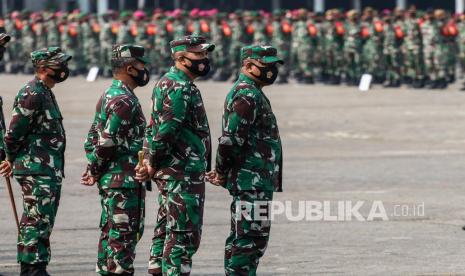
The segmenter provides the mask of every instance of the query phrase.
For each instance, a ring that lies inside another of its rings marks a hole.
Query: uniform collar
[[[179,69],[174,66],[173,65],[170,69],[170,72],[181,78],[183,80],[187,82],[192,82],[192,81],[186,73]]]
[[[261,88],[259,86],[254,80],[243,73],[240,73],[238,80],[239,81],[241,82],[245,82],[249,84],[254,86],[257,89],[261,91]]]
[[[120,88],[124,89],[124,90],[129,92],[132,95],[134,95],[134,92],[125,85],[121,80],[113,79],[112,84],[113,87]]]

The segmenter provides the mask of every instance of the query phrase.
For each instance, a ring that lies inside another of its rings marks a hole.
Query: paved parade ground
[[[304,220],[292,221],[284,215],[278,215],[272,226],[269,247],[259,266],[258,275],[465,275],[465,231],[460,229],[465,223],[465,93],[458,92],[458,84],[444,91],[375,88],[369,92],[360,92],[356,89],[343,86],[305,86],[290,84],[266,88],[279,124],[284,150],[284,193],[276,194],[275,200],[280,202],[289,201],[287,210],[297,217],[300,201],[308,207],[302,209],[311,221]],[[97,187],[84,187],[78,183],[86,162],[83,150],[83,142],[92,119],[96,100],[111,81],[103,79],[88,84],[83,78],[72,78],[54,89],[63,114],[68,141],[66,155],[66,178],[63,183],[62,195],[55,228],[52,237],[52,260],[48,271],[53,275],[94,275],[100,210]],[[230,197],[225,190],[207,184],[203,234],[200,249],[195,256],[192,275],[223,275],[223,246],[229,230],[229,211]],[[16,231],[4,182],[0,180],[0,275],[18,275],[19,268],[16,262]],[[219,133],[223,101],[231,83],[198,82],[206,106],[215,148]],[[156,192],[148,193],[145,233],[137,248],[136,275],[146,275],[149,248],[154,225],[156,208]],[[14,97],[20,88],[31,77],[0,75],[0,95],[4,98],[6,117],[8,122]],[[334,221],[334,217],[345,210],[340,206],[361,204],[360,215]],[[149,86],[136,90],[148,118],[152,81]],[[374,205],[378,215],[384,210],[387,218],[367,221]],[[13,181],[18,208],[20,209],[20,195],[17,183]],[[320,210],[324,214],[322,219],[315,215]]]

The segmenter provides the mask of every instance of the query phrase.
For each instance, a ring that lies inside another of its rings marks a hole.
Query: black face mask
[[[139,87],[143,87],[143,86],[147,85],[150,79],[150,75],[149,71],[145,68],[142,70],[136,69],[138,68],[132,67],[138,72],[137,76],[134,76],[130,75]]]
[[[65,81],[68,77],[70,72],[69,71],[68,67],[63,65],[60,69],[51,69],[54,71],[54,75],[52,76],[49,75],[49,77],[55,81],[57,83],[59,83]]]
[[[0,46],[0,61],[3,57],[4,53],[6,50],[7,49],[3,46]]]
[[[278,69],[276,65],[277,64],[268,65],[270,66],[260,67],[254,64],[254,66],[258,68],[260,72],[260,75],[258,76],[252,73],[252,75],[262,82],[268,85],[270,85],[274,83],[278,75]]]
[[[198,76],[205,76],[209,73],[210,69],[210,63],[208,58],[198,59],[200,60],[195,60],[185,57],[183,57],[191,62],[191,66],[189,67],[185,66],[187,67],[189,71]],[[203,68],[203,70],[200,70],[200,68]]]

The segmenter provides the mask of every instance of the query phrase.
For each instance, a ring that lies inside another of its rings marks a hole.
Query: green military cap
[[[215,46],[214,44],[208,43],[207,42],[204,36],[185,36],[184,38],[176,40],[171,41],[170,43],[171,51],[173,54],[180,51],[195,52],[199,52],[206,51],[210,52],[214,50]]]
[[[34,51],[30,54],[33,65],[36,67],[40,65],[48,66],[53,65],[59,65],[67,62],[72,59],[72,56],[66,54],[62,52],[61,48],[57,47],[47,47],[49,48],[45,48],[38,50]]]
[[[134,58],[144,63],[145,64],[149,64],[150,62],[148,58],[144,56],[145,52],[145,51],[144,47],[138,45],[128,44],[122,44],[120,45],[113,45],[112,50],[112,54],[111,58],[113,59],[122,58]]]
[[[0,33],[0,45],[3,45],[9,42],[11,38],[10,36],[4,33]]]
[[[120,19],[124,19],[132,16],[132,12],[126,10],[121,12],[119,17]]]
[[[284,61],[278,57],[277,56],[277,49],[271,46],[252,45],[248,45],[250,46],[246,46],[241,49],[241,61],[243,61],[247,59],[254,59],[259,61],[263,63],[273,63],[278,62],[276,63],[284,64]]]

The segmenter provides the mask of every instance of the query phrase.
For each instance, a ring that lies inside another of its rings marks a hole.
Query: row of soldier
[[[368,7],[360,14],[354,10],[343,13],[335,9],[329,10],[324,14],[310,12],[304,9],[289,11],[276,11],[271,14],[252,11],[238,11],[228,14],[216,10],[204,11],[196,9],[189,12],[181,10],[168,11],[156,10],[151,16],[142,11],[117,13],[111,11],[100,16],[75,12],[69,13],[42,13],[24,14],[13,12],[1,22],[7,32],[12,34],[12,47],[6,52],[6,72],[32,72],[32,65],[28,60],[28,54],[34,49],[57,44],[74,56],[74,63],[70,67],[72,74],[87,73],[92,66],[99,66],[104,76],[112,76],[109,61],[112,43],[134,43],[144,46],[151,61],[150,73],[160,76],[168,71],[171,58],[168,41],[180,38],[187,34],[199,34],[212,40],[218,49],[211,55],[212,71],[207,77],[219,81],[237,78],[241,47],[251,44],[269,44],[277,48],[286,62],[281,68],[277,83],[287,83],[291,77],[302,83],[313,83],[317,81],[332,84],[346,83],[350,85],[356,85],[364,72],[373,75],[375,82],[391,87],[397,87],[404,83],[416,87],[444,88],[455,79],[457,63],[465,68],[465,15],[454,16],[443,10],[420,12],[413,7],[406,11],[400,10],[378,12]]]
[[[80,183],[87,186],[97,185],[101,203],[100,238],[98,244],[96,272],[102,275],[134,275],[134,263],[136,246],[144,231],[145,196],[152,180],[157,186],[159,207],[150,254],[148,273],[154,275],[190,275],[193,257],[199,247],[201,240],[205,194],[205,181],[224,188],[231,194],[231,231],[225,245],[224,269],[226,275],[255,275],[260,258],[264,255],[269,238],[271,221],[263,217],[263,211],[273,197],[273,192],[282,192],[282,147],[276,119],[262,88],[275,83],[279,70],[277,64],[283,64],[274,47],[247,45],[241,49],[240,75],[226,97],[215,167],[211,167],[212,143],[208,121],[201,94],[193,81],[208,74],[210,70],[209,56],[214,52],[216,46],[200,36],[188,36],[169,42],[173,66],[154,84],[150,119],[147,123],[136,93],[137,88],[149,84],[150,78],[148,67],[150,60],[142,46],[131,44],[117,44],[112,46],[110,63],[113,79],[109,87],[100,98],[84,146],[87,162]],[[52,89],[55,85],[66,81],[73,61],[71,56],[58,47],[49,47],[34,51],[30,55],[35,77],[21,88],[14,101],[11,121],[5,133],[0,127],[0,175],[7,177],[14,176],[21,188],[24,209],[19,226],[17,249],[17,260],[20,264],[21,276],[49,276],[46,269],[51,257],[50,238],[60,202],[61,186],[64,176],[66,137],[59,106]],[[4,52],[9,36],[0,33],[0,53]],[[243,216],[243,204],[251,206],[249,216]],[[254,217],[254,208],[261,209],[260,218]],[[265,205],[255,206],[260,201]]]

